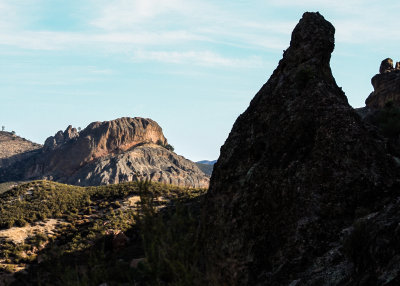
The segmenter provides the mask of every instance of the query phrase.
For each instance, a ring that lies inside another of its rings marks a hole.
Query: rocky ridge
[[[334,27],[318,13],[305,13],[293,32],[290,45],[272,76],[256,95],[245,112],[238,117],[225,143],[221,148],[221,154],[215,166],[203,210],[201,234],[205,275],[211,285],[398,285],[400,281],[399,206],[399,167],[386,148],[385,140],[365,124],[353,108],[349,105],[346,97],[333,78],[329,64],[334,45]]]
[[[59,131],[53,136],[47,138],[43,147],[39,152],[6,168],[0,169],[0,181],[6,181],[40,179],[47,179],[81,185],[112,184],[127,181],[147,179],[162,182],[194,187],[208,187],[208,178],[196,167],[194,163],[160,146],[164,146],[168,143],[163,134],[161,127],[153,120],[138,117],[134,118],[123,117],[115,120],[102,122],[93,122],[80,132],[70,126],[63,132]]]

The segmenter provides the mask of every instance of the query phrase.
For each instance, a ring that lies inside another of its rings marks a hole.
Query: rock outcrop
[[[368,108],[383,108],[386,104],[390,103],[400,107],[400,62],[397,62],[395,67],[393,67],[393,59],[388,58],[383,60],[380,66],[379,74],[375,75],[371,80],[374,90],[368,97],[365,102]]]
[[[44,144],[44,148],[47,150],[53,150],[59,147],[73,139],[79,137],[79,134],[76,128],[73,128],[70,124],[64,132],[61,131],[61,130],[56,133],[55,136],[51,136],[46,139]]]
[[[337,85],[332,75],[329,63],[334,46],[334,27],[318,13],[305,13],[293,32],[290,45],[272,76],[256,95],[245,112],[238,117],[225,143],[221,148],[221,154],[215,166],[203,208],[201,240],[204,257],[204,270],[210,285],[398,285],[400,272],[400,246],[398,242],[400,217],[396,215],[399,208],[397,204],[399,169],[392,156],[388,155],[383,138],[371,133],[348,102],[344,93]]]
[[[43,157],[44,161],[41,166],[36,165],[27,172],[27,177],[47,176],[51,176],[55,178],[64,177],[69,177],[80,168],[90,162],[98,158],[112,154],[116,154],[127,150],[140,143],[149,142],[155,143],[158,141],[166,143],[167,141],[163,134],[160,126],[154,121],[150,119],[138,118],[129,118],[126,117],[115,120],[102,122],[95,122],[90,124],[78,134],[70,125],[64,132],[60,131],[53,137],[49,137],[46,141]]]
[[[168,142],[164,136],[161,127],[154,121],[150,119],[126,117],[110,121],[92,123],[79,133],[70,125],[64,132],[60,131],[47,139],[39,154],[0,171],[0,181],[38,179],[44,178],[62,182],[87,186],[92,185],[117,183],[127,181],[146,179],[161,182],[176,184],[180,186],[201,187],[208,187],[208,178],[198,169],[194,163],[160,146],[166,146]]]

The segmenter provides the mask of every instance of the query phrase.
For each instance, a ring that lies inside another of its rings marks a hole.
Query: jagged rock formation
[[[167,140],[164,136],[161,127],[154,121],[150,119],[126,117],[110,121],[92,123],[79,133],[70,125],[64,132],[60,131],[47,139],[40,153],[18,162],[7,168],[0,169],[0,181],[39,179],[43,178],[80,185],[87,185],[108,184],[134,180],[147,179],[162,182],[176,184],[180,186],[203,187],[208,187],[208,178],[196,167],[194,163],[156,144],[167,145]]]
[[[72,128],[70,124],[64,132],[61,131],[61,130],[56,133],[55,136],[51,136],[46,139],[44,144],[44,148],[47,150],[53,150],[61,146],[72,139],[79,137],[79,134],[76,128]]]
[[[33,151],[41,148],[42,146],[20,137],[12,133],[13,132],[0,131],[0,168],[6,166],[10,165],[24,158]]]
[[[290,45],[272,76],[256,95],[245,112],[238,117],[227,140],[221,149],[221,154],[215,166],[203,209],[201,238],[204,257],[204,270],[210,285],[398,285],[400,272],[399,214],[397,205],[399,169],[392,156],[388,155],[383,139],[376,134],[372,134],[349,104],[344,93],[337,85],[332,75],[329,63],[334,46],[334,27],[318,13],[305,13],[293,32]]]
[[[393,59],[388,58],[383,60],[380,66],[379,74],[375,75],[371,80],[374,90],[368,97],[365,102],[368,108],[382,108],[390,102],[395,105],[400,106],[400,62],[397,62],[395,68],[393,66]]]

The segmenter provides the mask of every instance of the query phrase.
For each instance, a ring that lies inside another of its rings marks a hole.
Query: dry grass
[[[23,243],[29,237],[41,233],[45,234],[46,236],[50,236],[54,235],[54,230],[59,226],[64,225],[67,223],[59,219],[48,219],[48,220],[35,223],[34,225],[29,225],[22,227],[13,227],[9,229],[0,230],[0,239],[4,239],[8,241],[11,241],[17,244]]]

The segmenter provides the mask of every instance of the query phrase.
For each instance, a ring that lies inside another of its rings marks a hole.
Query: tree
[[[5,126],[2,126],[2,131],[5,131]]]
[[[78,132],[82,131],[81,130],[81,127],[78,127]]]
[[[164,146],[166,149],[173,152],[174,151],[174,147],[172,145],[168,144]]]

